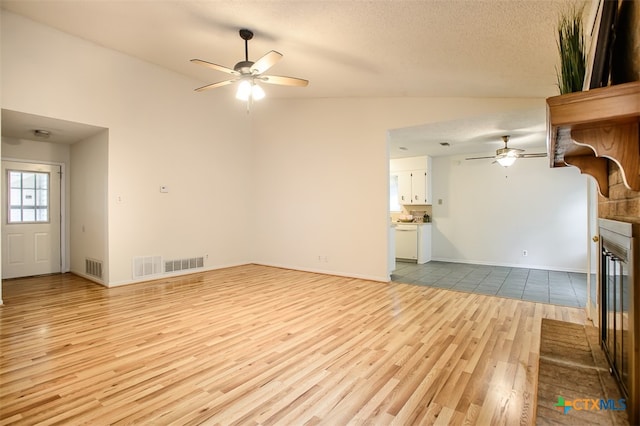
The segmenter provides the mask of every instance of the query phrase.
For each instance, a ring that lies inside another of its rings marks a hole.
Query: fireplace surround
[[[599,219],[600,247],[601,256],[600,265],[600,322],[601,344],[610,366],[610,371],[615,378],[625,398],[631,425],[640,422],[640,357],[639,353],[640,337],[640,292],[638,258],[639,225],[634,223],[607,219]]]

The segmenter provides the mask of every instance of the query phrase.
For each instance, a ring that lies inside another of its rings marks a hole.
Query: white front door
[[[61,206],[60,202],[61,166],[2,161],[2,274],[3,279],[61,272]]]

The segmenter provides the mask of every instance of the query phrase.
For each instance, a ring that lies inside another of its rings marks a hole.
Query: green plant
[[[582,10],[574,8],[566,14],[561,16],[558,23],[558,47],[560,55],[560,71],[556,70],[558,85],[561,94],[581,91],[583,87],[586,65],[586,58],[584,48],[584,41],[582,19]]]

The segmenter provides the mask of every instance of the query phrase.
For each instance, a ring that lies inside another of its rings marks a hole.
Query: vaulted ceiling
[[[267,96],[289,98],[364,97],[469,97],[544,98],[557,94],[555,67],[557,62],[556,27],[559,14],[573,6],[585,7],[585,18],[592,14],[597,0],[423,0],[321,1],[275,0],[271,1],[221,0],[201,1],[179,0],[158,1],[44,0],[17,1],[2,0],[3,8],[73,35],[191,77],[205,84],[226,79],[226,74],[189,63],[190,58],[198,58],[230,67],[244,58],[244,43],[237,33],[240,28],[249,28],[256,34],[249,44],[249,59],[254,61],[268,51],[277,50],[285,56],[269,73],[305,78],[311,82],[307,88],[266,86]],[[229,86],[201,94],[207,96],[225,96],[221,91],[233,91]],[[539,111],[535,119],[539,125]]]

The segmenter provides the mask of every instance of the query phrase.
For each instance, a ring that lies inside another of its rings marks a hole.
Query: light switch
[[[160,188],[160,192],[163,193],[168,193],[169,191],[169,190],[168,186],[164,185],[161,185]]]

